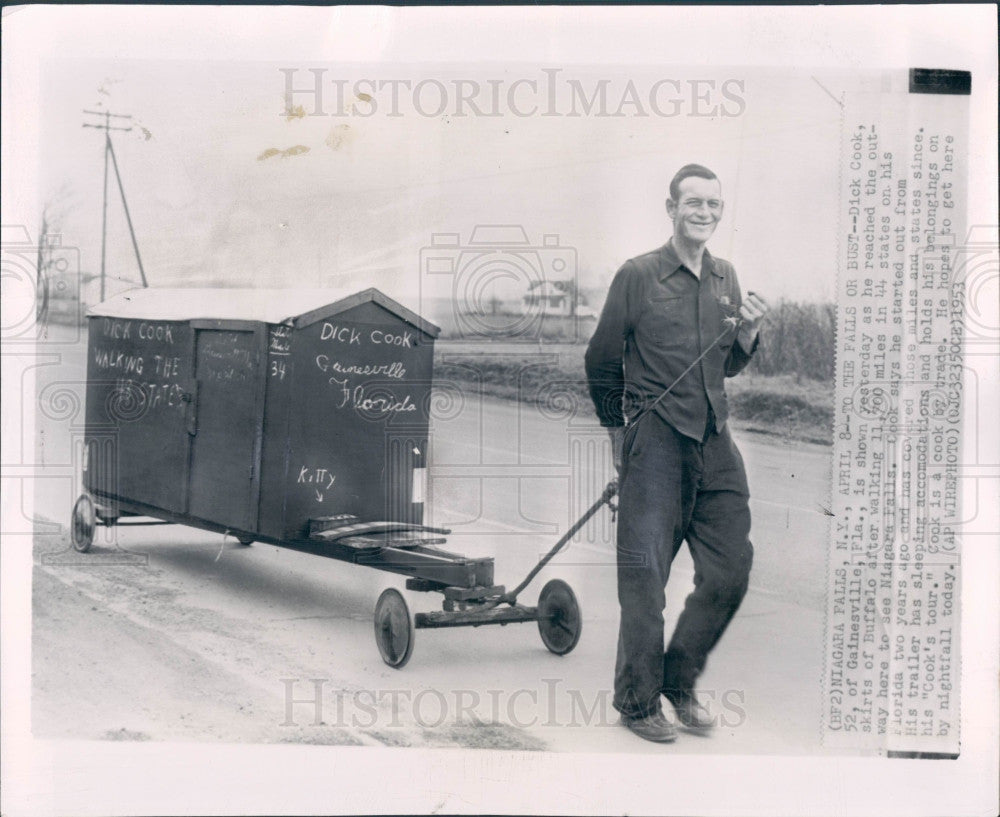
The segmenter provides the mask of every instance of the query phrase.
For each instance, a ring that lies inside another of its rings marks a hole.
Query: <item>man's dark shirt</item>
[[[671,241],[659,249],[627,261],[614,277],[598,325],[586,351],[585,363],[590,390],[601,426],[623,426],[625,412],[631,419],[657,399],[707,347],[722,335],[715,347],[679,381],[654,409],[665,421],[687,437],[704,440],[712,409],[715,430],[722,430],[729,414],[723,380],[745,368],[757,346],[757,340],[748,354],[736,340],[737,326],[726,318],[737,318],[742,298],[733,265],[704,251],[701,281],[679,259]]]

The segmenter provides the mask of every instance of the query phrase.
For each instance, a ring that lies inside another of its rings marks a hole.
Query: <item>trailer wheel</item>
[[[384,662],[391,667],[399,669],[407,663],[413,650],[415,628],[413,618],[402,594],[394,588],[387,588],[380,596],[375,607],[374,622],[375,636],[379,651]]]
[[[96,510],[93,501],[89,495],[85,493],[78,498],[72,510],[71,529],[71,538],[74,549],[81,553],[88,552],[93,542],[96,523]]]
[[[548,650],[557,655],[565,655],[574,649],[580,637],[582,626],[582,621],[579,604],[573,591],[567,583],[558,579],[552,579],[544,586],[540,594],[538,604],[538,626],[542,641]]]

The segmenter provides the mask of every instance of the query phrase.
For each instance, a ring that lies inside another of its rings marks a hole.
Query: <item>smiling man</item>
[[[744,369],[757,347],[759,325],[768,305],[751,292],[744,301],[732,264],[711,255],[705,247],[724,212],[720,181],[710,169],[692,163],[680,169],[671,181],[665,209],[673,223],[673,236],[663,247],[627,261],[614,278],[598,325],[586,352],[586,368],[591,394],[601,424],[609,429],[620,482],[617,538],[618,594],[621,611],[614,702],[625,726],[644,739],[667,743],[677,737],[676,726],[664,717],[660,695],[667,696],[683,726],[699,730],[713,725],[712,715],[695,697],[695,684],[711,652],[745,596],[751,564],[749,493],[742,458],[729,433],[724,379]],[[695,585],[664,652],[665,589],[672,561],[686,540],[695,565]]]

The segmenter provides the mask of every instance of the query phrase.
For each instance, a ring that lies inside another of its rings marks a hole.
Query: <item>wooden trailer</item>
[[[448,531],[423,526],[436,326],[378,290],[133,289],[90,309],[83,492],[73,509],[71,532],[74,548],[88,551],[96,525],[177,523],[232,535],[245,544],[260,541],[406,575],[408,589],[444,593],[444,611],[411,616],[403,596],[393,588],[384,592],[376,605],[376,638],[384,661],[402,667],[410,656],[415,628],[537,621],[546,647],[560,655],[574,648],[580,633],[580,611],[569,587],[556,579],[543,589],[538,607],[525,607],[494,582],[492,558],[469,558],[441,549]]]

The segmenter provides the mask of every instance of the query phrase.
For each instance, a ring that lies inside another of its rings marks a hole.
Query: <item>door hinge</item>
[[[192,385],[191,391],[183,393],[181,397],[182,402],[186,403],[185,416],[186,429],[188,434],[193,437],[197,435],[198,417],[197,419],[198,405],[199,381],[195,380]]]

